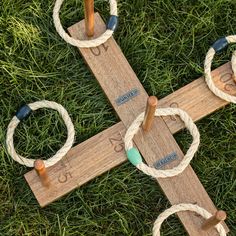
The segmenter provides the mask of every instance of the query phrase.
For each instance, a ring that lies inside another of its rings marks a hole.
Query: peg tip
[[[208,219],[203,223],[202,228],[203,230],[207,230],[213,227],[226,219],[227,215],[225,211],[219,210],[213,215],[213,216]]]
[[[156,96],[150,96],[148,99],[148,105],[153,106],[151,107],[156,107],[158,103],[158,100]]]
[[[216,219],[220,221],[224,221],[227,217],[227,215],[225,211],[221,210],[220,210],[216,212],[215,215]]]
[[[50,182],[48,177],[46,168],[43,160],[37,159],[39,160],[35,160],[34,165],[34,167],[42,183],[45,187],[49,187],[50,186]]]
[[[147,102],[145,115],[142,127],[144,128],[142,129],[146,132],[150,131],[154,118],[155,114],[156,106],[157,108],[158,101],[157,97],[153,96],[149,96],[151,97],[148,97]]]
[[[37,159],[39,160],[35,160],[34,164],[34,168],[38,171],[41,171],[45,169],[45,165],[43,160]]]

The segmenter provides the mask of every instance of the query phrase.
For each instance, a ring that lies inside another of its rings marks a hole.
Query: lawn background
[[[16,111],[22,104],[45,99],[61,103],[71,115],[76,131],[76,144],[81,142],[116,123],[118,119],[98,84],[75,47],[66,44],[55,31],[52,20],[52,12],[54,1],[44,0],[2,0],[0,4],[0,156],[0,236],[20,235],[25,236],[56,235],[151,235],[153,223],[159,213],[170,206],[157,183],[127,163],[99,177],[45,208],[40,208],[23,176],[29,169],[13,161],[7,154],[5,146],[5,138],[7,126]],[[197,1],[193,0],[149,0],[123,1],[119,2],[119,28],[115,34],[115,38],[147,92],[161,98],[189,83],[203,74],[203,61],[209,46],[217,39],[222,36],[236,33],[236,1],[216,0]],[[228,215],[227,223],[231,231],[230,235],[236,235],[236,162],[235,151],[236,126],[235,105],[232,104],[197,122],[201,135],[201,146],[192,163],[193,167],[216,206],[227,211]],[[18,127],[15,136],[16,149],[22,155],[34,158],[42,156],[48,159],[64,142],[66,137],[65,126],[57,113],[50,110],[39,110]],[[66,0],[61,11],[61,19],[65,28],[83,19],[82,0]],[[162,227],[162,235],[187,235],[177,217],[173,216]],[[233,45],[214,59],[213,68],[217,67],[229,60],[236,46]],[[191,142],[191,137],[187,132],[183,131],[174,136],[185,152]],[[95,7],[106,20],[109,15],[108,2],[96,0]]]

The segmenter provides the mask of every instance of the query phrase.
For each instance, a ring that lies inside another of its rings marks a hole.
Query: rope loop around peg
[[[211,67],[214,56],[216,53],[222,51],[228,44],[236,42],[236,35],[231,35],[217,40],[210,48],[207,53],[205,58],[204,67],[205,79],[207,84],[209,88],[214,94],[222,99],[227,101],[229,102],[236,103],[236,96],[229,95],[218,88],[216,87],[212,79],[211,71]],[[231,61],[232,68],[234,79],[236,75],[236,52],[234,52]]]
[[[96,47],[104,43],[110,38],[117,27],[118,22],[117,5],[117,1],[115,0],[109,0],[110,6],[110,17],[107,23],[107,27],[105,32],[97,38],[88,40],[80,40],[73,38],[64,30],[62,25],[60,19],[59,15],[60,9],[64,1],[65,0],[56,0],[56,2],[53,11],[53,19],[55,27],[59,35],[68,43],[74,46],[81,48],[85,48]]]
[[[160,236],[160,230],[162,223],[171,215],[180,212],[187,211],[191,211],[196,213],[201,216],[205,219],[212,217],[212,214],[210,213],[205,209],[197,205],[188,203],[180,203],[182,204],[174,205],[168,209],[167,209],[162,213],[160,214],[154,223],[153,232],[153,236]],[[226,236],[226,232],[222,224],[221,223],[214,226],[215,228],[218,232],[220,236]]]
[[[74,142],[75,133],[74,126],[68,113],[65,108],[61,105],[55,102],[51,101],[43,100],[44,101],[40,101],[28,104],[21,107],[13,118],[8,126],[7,133],[6,142],[7,150],[10,156],[16,161],[22,165],[24,165],[28,167],[34,167],[34,164],[35,160],[26,158],[16,153],[14,145],[14,141],[13,138],[15,130],[20,122],[29,116],[31,112],[37,110],[41,108],[49,108],[58,111],[58,112],[61,116],[66,126],[68,135],[67,134],[67,139],[65,143],[61,149],[53,156],[47,160],[44,160],[45,167],[49,167],[53,165],[63,158],[71,148]]]
[[[200,142],[200,135],[196,125],[194,123],[190,116],[184,111],[178,108],[158,108],[155,112],[155,116],[169,116],[178,115],[182,120],[185,124],[186,127],[189,131],[193,138],[193,141],[181,162],[180,161],[179,165],[171,169],[163,170],[158,170],[143,163],[142,158],[138,150],[135,147],[134,149],[132,140],[134,136],[138,131],[144,119],[145,113],[141,113],[133,122],[128,129],[125,135],[124,139],[127,156],[130,162],[146,174],[151,176],[155,178],[163,178],[172,177],[182,173],[189,164],[194,156],[194,155],[198,149]]]

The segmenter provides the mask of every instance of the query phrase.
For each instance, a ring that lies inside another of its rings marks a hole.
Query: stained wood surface
[[[197,79],[191,83],[185,86],[171,94],[162,99],[159,104],[160,107],[178,107],[184,109],[192,118],[195,121],[199,120],[208,115],[223,107],[229,103],[215,96],[208,88],[203,77],[202,78]],[[213,71],[212,74],[215,85],[220,89],[227,93],[232,95],[236,95],[236,84],[232,77],[233,73],[231,67],[231,63],[226,63]],[[176,133],[183,127],[183,123],[173,117],[169,118],[164,118],[168,126],[172,133]]]
[[[113,38],[98,48],[80,50],[107,95],[122,121],[117,124],[73,148],[62,161],[47,169],[49,177],[53,181],[52,185],[53,187],[45,191],[35,171],[33,170],[26,174],[25,177],[41,206],[46,205],[108,170],[122,163],[127,160],[125,155],[121,136],[124,135],[126,128],[139,113],[145,110],[145,107],[147,95]],[[141,131],[134,140],[146,161],[151,165],[158,160],[175,151],[180,159],[171,163],[168,167],[178,164],[183,155],[171,134],[176,132],[182,128],[182,124],[175,116],[164,121],[161,119],[155,119],[153,129],[150,133],[145,134]],[[227,104],[227,103],[216,97],[208,90],[202,78],[200,78],[163,99],[160,100],[159,105],[163,107],[167,106],[180,107],[187,111],[195,121],[218,109]],[[183,202],[197,203],[214,213],[216,209],[191,167],[189,166],[182,174],[176,177],[158,181],[168,198],[172,204]],[[214,230],[207,232],[200,231],[202,219],[191,213],[180,213],[179,216],[187,231],[191,235],[218,235]],[[214,71],[214,79],[219,87],[235,92],[235,84],[231,79],[230,75],[233,74],[228,63]],[[135,88],[139,90],[139,95],[130,100],[126,103],[118,106],[116,103],[117,97]],[[84,24],[79,23],[71,27],[69,30],[73,37],[78,37],[78,32],[84,32]],[[97,14],[95,16],[95,36],[104,29],[104,25]]]
[[[43,207],[47,205],[73,190],[73,189],[77,188],[112,168],[119,165],[127,160],[124,154],[124,146],[122,138],[125,132],[125,126],[119,123],[96,135],[82,143],[72,148],[63,159],[47,169],[47,174],[50,181],[50,188],[45,188],[41,182],[36,170],[32,170],[24,175],[33,192],[41,207]]]
[[[63,161],[58,162],[54,166],[47,168],[47,172],[52,182],[50,189],[45,190],[39,181],[39,178],[34,170],[29,171],[25,176],[40,205],[43,207],[47,205],[85,183],[115,167],[127,160],[121,135],[123,136],[126,129],[122,121],[71,149]],[[187,85],[164,98],[158,101],[158,106],[165,107],[179,107],[187,111],[194,121],[197,121],[203,117],[225,106],[228,103],[213,95],[207,87],[203,78],[200,78]],[[234,89],[235,95],[236,93],[233,82],[230,78],[232,72],[229,64],[226,64],[213,71],[215,81],[219,87],[224,88],[228,87]],[[166,120],[167,125],[173,134],[177,132],[183,127],[183,123],[175,117],[171,117]],[[69,166],[69,162],[72,162],[71,166],[76,166],[77,168],[73,173]],[[94,168],[90,167],[91,163],[95,163]],[[66,176],[63,181],[62,176]],[[228,78],[223,81],[222,78]],[[78,179],[79,185],[76,184]],[[202,90],[202,94],[198,92]],[[93,161],[95,156],[97,159]],[[98,161],[100,164],[96,164]],[[106,152],[100,151],[105,150]]]

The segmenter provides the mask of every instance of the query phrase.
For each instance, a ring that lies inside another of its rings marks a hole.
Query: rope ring
[[[206,219],[210,218],[213,215],[210,213],[205,209],[197,205],[192,204],[182,203],[183,204],[174,205],[168,209],[167,209],[162,213],[159,215],[154,224],[153,231],[153,236],[160,236],[160,229],[163,222],[165,220],[171,215],[179,212],[186,211],[190,211],[195,212],[201,216]],[[220,236],[226,236],[226,232],[222,224],[218,224],[214,226],[217,231],[218,231]]]
[[[204,67],[205,79],[207,84],[209,88],[214,94],[222,99],[227,101],[229,102],[236,103],[236,97],[228,94],[217,88],[214,83],[212,79],[211,70],[212,61],[216,52],[219,52],[223,50],[228,44],[236,42],[236,35],[233,35],[222,38],[216,41],[210,48],[207,53],[205,58]],[[234,80],[235,79],[236,73],[236,52],[234,52],[231,60],[232,68],[234,76]]]
[[[232,55],[231,63],[233,72],[234,80],[236,83],[236,51],[234,51]]]
[[[69,115],[65,108],[61,105],[55,102],[49,101],[43,100],[45,101],[40,101],[29,104],[22,107],[21,107],[13,118],[8,126],[7,133],[6,142],[7,150],[10,156],[16,161],[22,165],[24,165],[28,167],[34,167],[34,159],[30,159],[23,157],[20,155],[16,153],[14,146],[13,138],[15,130],[19,123],[30,115],[31,111],[34,111],[39,109],[40,108],[50,108],[57,111],[61,116],[65,123],[67,130],[68,134],[67,139],[65,143],[61,149],[53,156],[47,160],[44,160],[45,167],[49,167],[53,165],[58,162],[61,158],[65,156],[66,154],[71,148],[73,144],[74,140],[75,132],[73,124]]]
[[[64,0],[56,0],[56,2],[53,11],[53,19],[56,30],[61,37],[68,43],[74,46],[81,48],[85,48],[96,47],[104,43],[111,37],[117,26],[118,22],[117,5],[117,1],[115,0],[109,0],[110,6],[110,17],[107,23],[107,29],[102,35],[97,38],[89,40],[81,40],[75,39],[69,36],[65,31],[62,26],[59,15],[60,10],[62,3],[63,5]]]
[[[145,116],[144,112],[139,115],[133,122],[126,132],[124,140],[127,156],[130,162],[146,174],[151,176],[155,178],[163,178],[172,177],[177,175],[183,172],[187,166],[188,166],[197,150],[200,142],[200,135],[196,125],[194,123],[190,116],[184,111],[178,108],[160,108],[155,110],[155,116],[167,116],[178,115],[182,120],[192,136],[193,136],[193,141],[181,162],[180,161],[179,165],[171,169],[163,170],[158,170],[154,168],[150,167],[143,163],[142,158],[138,150],[135,147],[134,149],[132,140],[135,134],[138,132],[139,128],[143,121]]]

